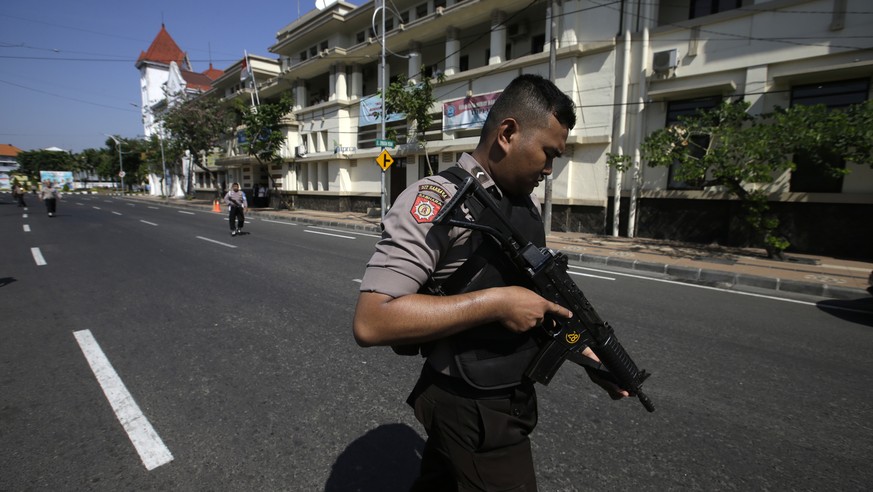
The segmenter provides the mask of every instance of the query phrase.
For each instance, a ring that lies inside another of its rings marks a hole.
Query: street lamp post
[[[121,142],[115,136],[107,134],[103,134],[110,138],[115,142],[118,149],[119,157],[119,162],[120,170],[119,175],[120,179],[121,195],[123,198],[124,194],[124,184],[123,179],[125,174],[123,170],[122,157]]]

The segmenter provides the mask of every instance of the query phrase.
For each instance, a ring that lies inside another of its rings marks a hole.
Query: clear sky
[[[187,52],[195,72],[204,72],[211,60],[215,68],[223,70],[243,57],[243,52],[275,58],[268,50],[279,30],[314,8],[316,0],[262,0],[255,2],[219,0],[196,2],[185,0],[153,0],[144,2],[124,0],[9,0],[0,11],[0,141],[27,150],[56,147],[75,152],[105,146],[106,133],[133,139],[143,134],[140,109],[131,105],[140,103],[139,72],[134,65],[141,51],[146,51],[164,23],[169,33],[183,51]],[[366,0],[350,0],[353,5],[362,5]]]

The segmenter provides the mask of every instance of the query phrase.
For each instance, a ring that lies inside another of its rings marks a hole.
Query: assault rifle
[[[474,177],[465,178],[457,192],[435,217],[434,223],[481,231],[495,239],[512,262],[532,283],[537,294],[572,311],[572,318],[554,318],[554,326],[542,326],[547,338],[524,374],[532,380],[547,386],[565,360],[570,360],[584,366],[587,370],[609,380],[638,398],[649,412],[655,411],[652,402],[641,390],[642,382],[650,376],[645,370],[640,370],[617,339],[611,326],[601,319],[580,289],[567,273],[568,259],[562,253],[538,247],[524,238],[502,213],[497,203]],[[590,347],[600,360],[600,365],[582,354],[585,347]],[[461,203],[471,211],[475,221],[466,218]]]

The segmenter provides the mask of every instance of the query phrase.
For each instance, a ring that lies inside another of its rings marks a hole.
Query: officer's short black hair
[[[546,126],[549,115],[554,115],[558,122],[570,129],[574,127],[576,122],[575,103],[551,82],[541,76],[533,74],[525,74],[515,78],[504,90],[490,110],[483,128],[482,135],[488,135],[496,129],[500,122],[507,118],[514,118],[522,125]]]

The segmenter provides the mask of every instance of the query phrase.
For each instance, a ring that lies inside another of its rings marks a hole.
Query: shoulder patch
[[[431,184],[421,184],[419,187],[419,194],[422,194],[424,192],[430,192],[436,194],[440,199],[444,201],[448,199],[448,193],[441,187],[437,185]]]
[[[427,223],[434,221],[433,220],[440,210],[444,202],[437,198],[426,195],[420,192],[417,196],[410,211],[410,212],[418,224]]]

